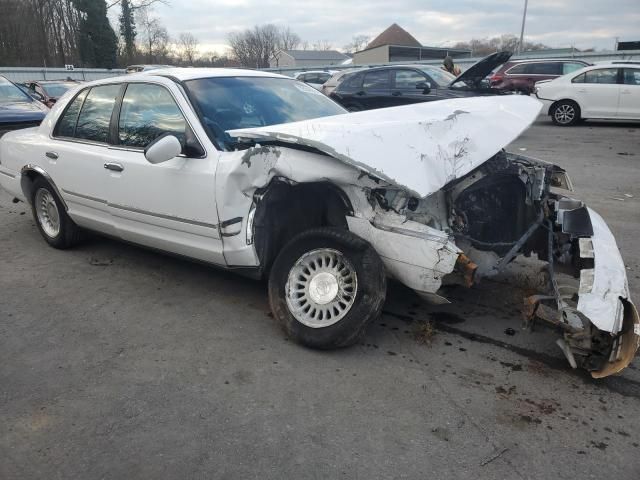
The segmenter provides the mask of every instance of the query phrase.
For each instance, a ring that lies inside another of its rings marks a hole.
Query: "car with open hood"
[[[17,129],[32,127],[39,125],[46,115],[49,109],[34,98],[29,95],[13,83],[0,75],[0,136],[9,131]]]
[[[454,283],[470,287],[484,277],[495,275],[519,255],[537,255],[548,272],[548,290],[527,298],[526,321],[549,325],[561,333],[558,343],[571,365],[589,370],[594,377],[607,376],[628,366],[638,348],[640,321],[629,294],[625,268],[614,238],[602,217],[578,200],[565,195],[572,187],[566,172],[558,166],[502,150],[532,123],[542,108],[537,100],[522,96],[463,98],[351,114],[313,88],[290,78],[265,72],[224,69],[170,69],[91,82],[59,100],[39,128],[7,133],[0,141],[0,185],[18,199],[31,204],[36,227],[49,246],[64,249],[81,242],[85,229],[200,261],[256,278],[268,278],[268,295],[273,314],[291,338],[307,346],[325,349],[352,345],[371,321],[380,315],[385,299],[387,278],[394,278],[430,302],[446,303],[441,286]]]
[[[486,95],[497,95],[505,92],[491,88],[486,77],[511,57],[511,52],[497,52],[482,59],[457,77],[437,66],[416,64],[412,65],[393,65],[361,69],[340,77],[340,82],[332,90],[328,90],[329,96],[350,111],[358,111],[448,99]]]
[[[31,95],[37,96],[47,107],[51,108],[56,101],[68,90],[77,86],[79,82],[72,80],[38,80],[25,82],[25,86],[29,89]]]

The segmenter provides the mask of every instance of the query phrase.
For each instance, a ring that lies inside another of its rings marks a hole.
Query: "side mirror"
[[[35,91],[31,90],[30,89],[29,94],[35,99],[43,103],[45,102],[45,98],[39,93]]]
[[[182,146],[179,140],[173,135],[167,134],[157,138],[146,147],[144,151],[144,154],[147,161],[152,164],[157,164],[165,162],[179,155],[182,151]]]
[[[431,85],[430,82],[424,81],[422,82],[420,82],[416,83],[416,89],[420,89],[423,90],[423,93],[426,94],[430,93],[431,89]]]

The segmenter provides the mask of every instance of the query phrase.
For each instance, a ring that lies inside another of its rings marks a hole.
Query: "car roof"
[[[145,72],[141,72],[105,79],[112,81],[124,81],[129,82],[133,80],[142,80],[156,77],[173,78],[182,81],[204,78],[219,77],[266,77],[290,79],[291,78],[279,74],[246,69],[224,68],[185,68],[176,67],[170,68],[157,69]]]
[[[573,58],[539,58],[537,59],[523,59],[511,60],[507,63],[513,64],[528,63],[553,62],[576,62],[585,64],[590,65],[590,63],[584,60]]]

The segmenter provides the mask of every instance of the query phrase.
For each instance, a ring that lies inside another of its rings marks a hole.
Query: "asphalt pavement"
[[[528,262],[474,288],[449,288],[445,293],[454,303],[444,307],[425,306],[412,292],[392,284],[382,318],[373,324],[359,346],[337,351],[313,351],[289,342],[270,316],[265,283],[96,236],[71,251],[59,251],[45,246],[25,204],[13,204],[7,193],[0,193],[0,479],[259,479],[382,478],[435,479],[640,479],[640,360],[619,375],[598,381],[570,368],[555,345],[553,332],[521,330],[521,298],[535,288],[536,265]],[[588,202],[610,224],[625,260],[633,299],[640,301],[640,124],[597,122],[570,128],[555,127],[543,116],[508,150],[554,162],[568,170],[576,188],[575,196]]]

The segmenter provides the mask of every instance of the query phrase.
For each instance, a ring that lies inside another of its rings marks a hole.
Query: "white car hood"
[[[291,123],[227,131],[231,136],[259,140],[273,140],[312,147],[380,179],[408,190],[417,196],[425,197],[439,190],[448,183],[465,175],[486,161],[519,136],[536,118],[542,106],[538,100],[524,96],[506,95],[500,96],[467,98],[447,100],[345,114]]]

